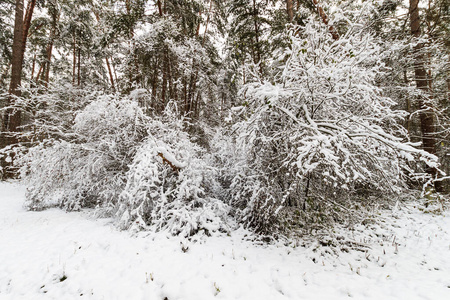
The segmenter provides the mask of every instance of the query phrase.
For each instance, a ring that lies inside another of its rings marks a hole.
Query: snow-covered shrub
[[[183,129],[183,122],[171,116],[167,116],[162,120],[153,119],[149,124],[149,137],[140,145],[127,173],[127,183],[121,195],[119,209],[117,214],[120,219],[120,226],[123,228],[161,230],[167,230],[176,235],[189,236],[202,230],[207,234],[226,228],[224,223],[228,210],[227,205],[216,198],[214,191],[211,187],[216,186],[216,168],[210,166],[204,149],[191,141],[189,136]]]
[[[74,139],[71,128],[77,113],[83,109],[90,103],[103,94],[94,86],[89,86],[82,89],[75,87],[71,84],[60,82],[61,83],[51,84],[47,87],[32,87],[23,89],[24,97],[20,98],[17,103],[20,107],[24,116],[24,129],[22,135],[22,141],[28,141],[32,144],[41,140],[51,138],[68,141]]]
[[[92,102],[77,114],[69,128],[55,126],[61,137],[70,137],[70,139],[54,138],[45,139],[37,145],[30,148],[27,154],[20,159],[22,177],[28,186],[28,206],[33,209],[39,209],[49,206],[59,205],[68,209],[107,204],[113,204],[125,183],[125,173],[135,154],[137,145],[147,136],[146,125],[148,118],[142,112],[136,102],[108,95],[102,95]]]
[[[12,145],[0,150],[0,160],[3,156],[7,160],[11,162],[13,157],[18,157],[23,155],[22,151],[26,152],[28,147],[35,146],[41,141],[45,139],[72,140],[74,137],[71,133],[70,129],[73,123],[76,113],[98,97],[102,93],[90,85],[85,89],[74,88],[72,84],[61,82],[56,84],[51,84],[47,87],[22,87],[22,97],[15,98],[11,106],[20,111],[22,116],[21,132],[17,133],[18,145]],[[8,169],[15,170],[15,167],[9,165]],[[0,178],[2,172],[0,166]]]
[[[165,230],[175,235],[189,236],[201,231],[207,234],[226,228],[225,219],[228,212],[227,205],[216,198],[214,187],[218,186],[216,168],[211,166],[204,149],[192,141],[185,131],[185,122],[168,109],[164,117],[147,116],[134,97],[129,98],[110,95],[101,95],[76,114],[71,126],[59,127],[62,137],[71,137],[64,139],[53,135],[32,147],[18,162],[21,166],[21,176],[28,186],[27,207],[37,210],[53,206],[59,206],[69,210],[78,209],[85,207],[96,207],[99,215],[115,215],[121,228],[152,230]]]
[[[404,178],[410,170],[404,160],[421,159],[434,166],[436,157],[416,148],[405,139],[406,133],[398,122],[405,116],[405,112],[393,110],[394,101],[384,96],[382,90],[375,85],[377,76],[382,76],[383,65],[379,60],[380,49],[376,40],[359,25],[350,23],[348,31],[337,40],[332,39],[327,26],[310,20],[306,26],[292,30],[290,49],[286,52],[286,62],[280,74],[270,82],[255,82],[246,84],[242,92],[245,102],[241,109],[243,120],[236,125],[238,149],[246,156],[245,165],[234,177],[231,188],[234,206],[240,207],[239,213],[242,221],[261,230],[273,230],[273,226],[306,226],[309,222],[324,223],[335,216],[335,208],[342,207],[342,202],[362,191],[399,192],[404,185]]]
[[[236,175],[240,173],[245,165],[245,156],[236,148],[236,144],[230,133],[224,130],[217,132],[212,141],[214,158],[214,163],[219,169],[219,178],[221,182],[221,186],[223,189],[221,192],[223,199],[231,200],[232,191],[231,187],[233,179]]]

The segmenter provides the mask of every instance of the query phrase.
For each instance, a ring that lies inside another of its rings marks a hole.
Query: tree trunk
[[[192,110],[193,98],[195,93],[196,81],[195,74],[194,69],[195,71],[195,59],[193,59],[193,70],[192,70],[189,82],[189,86],[186,104],[187,104],[186,107],[185,112],[187,116],[191,111]]]
[[[176,84],[174,84],[173,79],[174,75],[172,71],[170,57],[169,58],[168,68],[169,86],[169,92],[170,98],[177,102],[177,95]]]
[[[254,20],[255,40],[255,51],[254,62],[255,64],[259,64],[259,69],[261,76],[263,73],[263,68],[261,60],[261,52],[259,40],[259,35],[258,16],[258,12],[256,4],[256,0],[253,0],[253,16]]]
[[[447,98],[448,104],[450,104],[450,73],[447,78],[447,93],[448,97]]]
[[[212,6],[213,2],[214,1],[210,0],[210,4],[208,13],[206,22],[205,27],[205,29],[202,42],[202,46],[203,48],[206,40],[206,39],[208,27],[210,21],[210,17],[212,12]]]
[[[14,33],[14,37],[12,51],[12,72],[10,84],[9,88],[9,92],[11,95],[20,96],[21,94],[20,88],[21,82],[22,69],[23,59],[22,51],[23,47],[23,0],[16,0],[15,22]],[[5,114],[3,131],[7,131],[14,132],[18,131],[18,127],[20,126],[20,111],[14,112],[8,109]],[[11,97],[6,104],[11,105]]]
[[[407,98],[406,96],[406,111],[411,114],[411,101],[408,96]],[[408,132],[409,135],[411,131],[411,119],[408,117],[406,121],[406,128]],[[408,82],[407,71],[405,68],[404,73],[404,82],[406,86],[408,86]]]
[[[161,107],[161,112],[163,111],[166,103],[166,99],[167,79],[167,59],[165,51],[162,52],[165,52],[161,54],[164,56],[162,58],[162,87],[160,103]]]
[[[293,14],[294,16],[293,9],[293,0],[287,0],[286,2],[287,8],[288,22],[291,23],[293,22]]]
[[[77,85],[80,86],[81,84],[81,49],[79,46],[78,51],[78,66],[77,81]]]
[[[105,58],[105,59],[110,80],[112,89],[114,91],[116,90],[115,87],[113,74],[110,63],[107,55]],[[96,18],[98,24],[100,24],[100,17],[98,11],[94,11],[94,14]],[[75,63],[74,65],[74,74],[75,72]],[[74,40],[74,48],[75,46],[75,38]],[[74,57],[75,55],[75,50],[74,52]],[[102,32],[104,31],[102,30],[101,30]],[[117,82],[117,77],[116,80]]]
[[[46,54],[46,60],[43,75],[46,86],[48,85],[49,81],[49,77],[51,62],[52,53],[54,40],[56,35],[57,25],[59,17],[59,12],[58,12],[56,7],[55,7],[51,9],[51,16],[52,18],[51,27],[49,39],[49,44],[47,45]]]
[[[33,80],[35,71],[36,60],[37,56],[36,53],[36,49],[35,49],[32,62],[32,66],[31,75],[30,77],[31,81]]]
[[[152,105],[151,103],[152,108],[156,110],[157,108],[157,93],[158,75],[158,60],[155,60],[153,70],[153,74],[151,83],[152,85]]]
[[[10,84],[9,89],[9,93],[15,95],[20,96],[20,90],[18,90],[21,84],[21,80],[23,57],[22,53],[23,45],[23,0],[16,0],[15,18],[14,35],[12,50],[12,72]]]
[[[40,65],[35,81],[36,81],[37,84],[39,81],[39,79],[42,73],[43,67],[44,69],[45,62],[41,64]]]
[[[114,75],[115,82],[118,83],[118,80],[116,70],[114,63],[114,60],[112,56],[111,58],[111,64]]]
[[[74,31],[73,44],[73,51],[72,55],[73,57],[72,76],[72,85],[75,86],[76,70],[76,42],[75,33]]]
[[[22,37],[23,35],[22,54],[22,62],[23,60],[26,47],[27,37],[28,39],[28,34],[31,23],[33,13],[36,2],[36,0],[30,0],[27,6],[23,24],[23,30]]]
[[[434,114],[424,102],[424,101],[421,95],[418,102],[420,111],[419,113],[422,135],[422,142],[424,150],[432,154],[436,154],[435,135],[435,125]],[[427,72],[424,63],[425,57],[423,44],[419,43],[413,48],[414,58],[414,68],[416,87],[426,94],[429,94],[429,86]],[[418,38],[421,36],[419,8],[418,9],[419,0],[409,0],[410,5],[409,9],[410,15],[410,23],[411,33],[413,37]],[[429,174],[434,177],[437,175],[437,169],[428,167],[426,171]],[[435,188],[439,191],[441,185],[436,183]]]
[[[318,11],[320,17],[325,25],[328,25],[329,21],[329,19],[318,0],[313,0],[313,2]],[[339,35],[334,27],[335,26],[329,26],[329,31],[331,34],[334,40],[338,40],[339,39]]]
[[[159,15],[162,16],[163,14],[161,3],[161,1],[159,0],[157,0],[157,4]]]
[[[24,5],[23,0],[16,0],[14,34],[12,50],[12,58],[11,62],[12,64],[11,79],[9,89],[9,93],[11,96],[7,98],[7,106],[11,106],[13,96],[21,96],[21,92],[20,90],[22,70],[23,56],[22,52],[23,48],[23,13]],[[18,140],[14,133],[20,131],[21,119],[21,114],[19,110],[16,111],[11,108],[7,108],[3,116],[2,131],[0,144],[0,148],[10,145],[16,144]],[[2,169],[7,171],[3,173],[3,177],[9,178],[13,175],[7,170],[11,163],[7,163],[3,158],[1,162]]]
[[[107,67],[108,71],[111,84],[113,92],[114,90],[115,92],[115,87],[114,80],[110,64],[108,58],[109,57],[105,57]]]
[[[185,76],[183,76],[183,94],[184,102],[185,112],[189,111],[188,110],[188,106],[187,91],[187,80]]]

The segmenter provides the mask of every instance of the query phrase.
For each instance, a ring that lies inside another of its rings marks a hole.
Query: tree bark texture
[[[75,85],[76,79],[75,81],[76,75],[76,44],[75,31],[73,34],[73,42],[72,65],[72,85],[75,86]]]
[[[55,6],[52,10],[51,15],[52,19],[50,32],[49,41],[46,51],[46,61],[44,67],[45,72],[42,74],[44,78],[45,84],[48,85],[49,79],[50,70],[52,53],[53,49],[53,45],[56,34],[58,21],[59,19],[59,13],[56,7]]]
[[[115,91],[115,87],[113,75],[109,61],[108,57],[105,57],[105,59],[108,71],[111,84],[112,90]]]
[[[30,0],[28,3],[23,23],[23,30],[22,37],[23,35],[22,52],[22,62],[23,60],[26,47],[26,44],[31,23],[33,13],[36,2],[36,0]]]
[[[81,47],[79,47],[78,50],[77,72],[77,85],[80,86],[81,84]]]
[[[292,23],[293,21],[293,14],[294,16],[293,9],[293,0],[286,0],[287,10],[288,19],[289,23]]]
[[[422,135],[422,139],[423,149],[429,153],[434,154],[436,153],[435,133],[435,124],[434,115],[430,108],[425,104],[422,96],[420,96],[418,102],[420,111],[419,113]],[[429,93],[429,85],[427,73],[424,62],[425,60],[424,47],[422,43],[418,43],[413,49],[414,59],[414,70],[416,86],[424,93]],[[411,35],[418,39],[421,35],[419,8],[419,0],[409,0],[409,5],[410,23]],[[427,168],[427,173],[435,177],[438,171],[434,168]],[[435,187],[439,192],[441,186],[440,184],[436,184]]]
[[[12,64],[11,79],[9,88],[9,92],[11,95],[20,96],[21,94],[20,88],[22,71],[23,57],[22,51],[23,47],[23,9],[24,7],[23,0],[16,0],[15,22],[14,31],[14,36],[12,50]],[[9,109],[5,113],[3,123],[3,132],[17,132],[19,129],[21,117],[20,111],[15,112]],[[7,143],[5,144],[2,143],[2,147],[15,141],[15,139],[10,141],[3,141]],[[9,98],[7,105],[11,105],[11,98]]]
[[[12,63],[11,79],[9,87],[10,98],[8,96],[6,105],[10,106],[12,103],[13,96],[21,96],[21,90],[20,92],[23,58],[23,22],[24,0],[16,0],[15,15],[14,33],[12,49],[12,56],[11,65]],[[13,133],[20,131],[21,119],[21,111],[9,108],[5,110],[3,117],[1,137],[0,144],[0,148],[17,143],[17,138]],[[14,176],[8,169],[12,165],[1,158],[1,164],[3,171],[2,177],[6,178]]]
[[[21,79],[23,58],[22,54],[23,44],[23,9],[24,7],[23,0],[16,0],[15,21],[14,32],[14,36],[12,50],[12,72],[9,90],[10,95],[11,94],[20,96],[20,92],[18,89],[21,83]]]
[[[427,110],[427,109],[422,98],[419,98],[419,106],[421,110],[420,115],[419,113],[422,132],[423,146],[424,150],[433,154],[436,152],[434,138],[434,121],[433,114]],[[424,63],[425,56],[423,52],[423,44],[419,43],[414,48],[414,70],[416,87],[425,93],[429,93],[429,87],[427,74]],[[421,36],[420,23],[420,19],[418,6],[419,0],[410,0],[410,18],[411,34],[417,38]]]

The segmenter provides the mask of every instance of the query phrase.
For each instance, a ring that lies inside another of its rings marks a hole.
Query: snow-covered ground
[[[367,251],[333,252],[332,248],[315,245],[303,247],[258,244],[246,240],[244,230],[233,231],[230,236],[203,238],[195,244],[161,234],[133,237],[127,232],[120,232],[112,225],[110,220],[95,220],[88,211],[67,213],[58,209],[36,212],[23,210],[24,188],[18,184],[0,183],[0,299],[134,299],[167,300],[238,299],[250,300],[295,299],[418,299],[450,299],[450,214],[435,215],[401,207],[395,214],[387,213],[383,216],[387,222],[382,227],[371,225],[372,231],[362,226],[355,232],[343,232],[356,242],[371,247]]]

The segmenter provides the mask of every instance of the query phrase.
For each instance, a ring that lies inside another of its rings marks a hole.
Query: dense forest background
[[[113,216],[121,228],[163,230],[187,236],[200,232],[226,231],[238,223],[265,234],[304,234],[336,223],[366,220],[376,209],[419,190],[432,204],[442,205],[449,190],[450,156],[450,4],[447,0],[422,1],[248,0],[157,0],[104,1],[100,0],[3,0],[0,4],[0,42],[1,172],[3,179],[19,177],[28,185],[27,206],[36,210],[57,206],[70,210],[93,206],[99,216]]]

